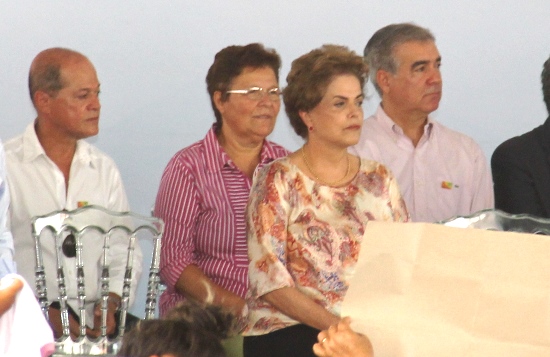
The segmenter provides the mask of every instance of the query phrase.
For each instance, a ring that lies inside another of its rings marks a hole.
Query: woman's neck
[[[220,145],[238,168],[251,179],[252,179],[255,170],[260,161],[260,154],[263,146],[263,142],[249,142],[228,136],[224,135],[222,131],[218,136],[218,141]]]

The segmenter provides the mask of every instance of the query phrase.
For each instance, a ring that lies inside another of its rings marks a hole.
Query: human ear
[[[220,112],[222,115],[224,111],[223,108],[223,103],[222,98],[221,100],[222,95],[221,91],[215,91],[213,94],[213,100],[214,104],[219,112]]]
[[[33,100],[34,105],[39,112],[49,112],[49,106],[51,99],[50,95],[48,93],[39,90],[34,93]]]
[[[386,93],[389,92],[390,86],[389,81],[390,83],[390,79],[391,73],[388,72],[382,69],[379,69],[376,74],[376,80],[379,87],[382,93]]]
[[[310,114],[308,112],[301,110],[298,113],[303,122],[308,128],[312,126],[312,122]]]

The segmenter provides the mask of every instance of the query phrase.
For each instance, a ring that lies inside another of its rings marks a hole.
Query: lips
[[[359,124],[355,124],[357,125],[353,125],[346,127],[346,129],[351,130],[357,130],[361,129],[361,125]]]
[[[261,114],[259,115],[254,115],[253,118],[260,119],[273,119],[273,115],[265,114]]]
[[[441,95],[442,91],[442,89],[440,88],[431,88],[425,93],[426,97],[428,95]]]

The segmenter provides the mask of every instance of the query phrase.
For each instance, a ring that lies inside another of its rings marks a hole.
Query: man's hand
[[[62,336],[62,332],[61,313],[59,309],[50,306],[48,310],[49,322],[52,329],[54,333],[54,336],[56,339]],[[74,339],[79,335],[79,324],[69,313],[69,329],[71,338]]]
[[[106,322],[107,332],[106,330],[108,336],[116,332],[116,321],[115,314],[118,310],[120,306],[120,302],[121,298],[116,294],[110,292],[107,305],[107,318]],[[87,328],[87,335],[94,338],[101,336],[101,330],[100,328],[102,320],[101,300],[95,305],[94,314],[94,329]]]
[[[110,292],[107,308],[107,335],[110,335],[116,332],[116,320],[115,315],[120,305],[120,297],[116,294]],[[95,306],[94,311],[94,328],[86,327],[86,333],[89,338],[98,338],[101,334],[101,305],[99,301]],[[60,310],[50,306],[48,313],[51,327],[53,328],[55,338],[58,338],[62,336],[62,328]],[[78,322],[69,314],[69,325],[70,335],[73,340],[79,336],[80,326]]]

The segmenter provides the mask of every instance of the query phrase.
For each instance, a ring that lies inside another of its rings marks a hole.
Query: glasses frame
[[[239,89],[229,90],[224,93],[229,94],[241,94],[245,95],[249,99],[257,101],[261,100],[265,95],[272,101],[279,101],[282,94],[280,87],[275,87],[268,90],[258,86],[254,86],[247,89]]]

